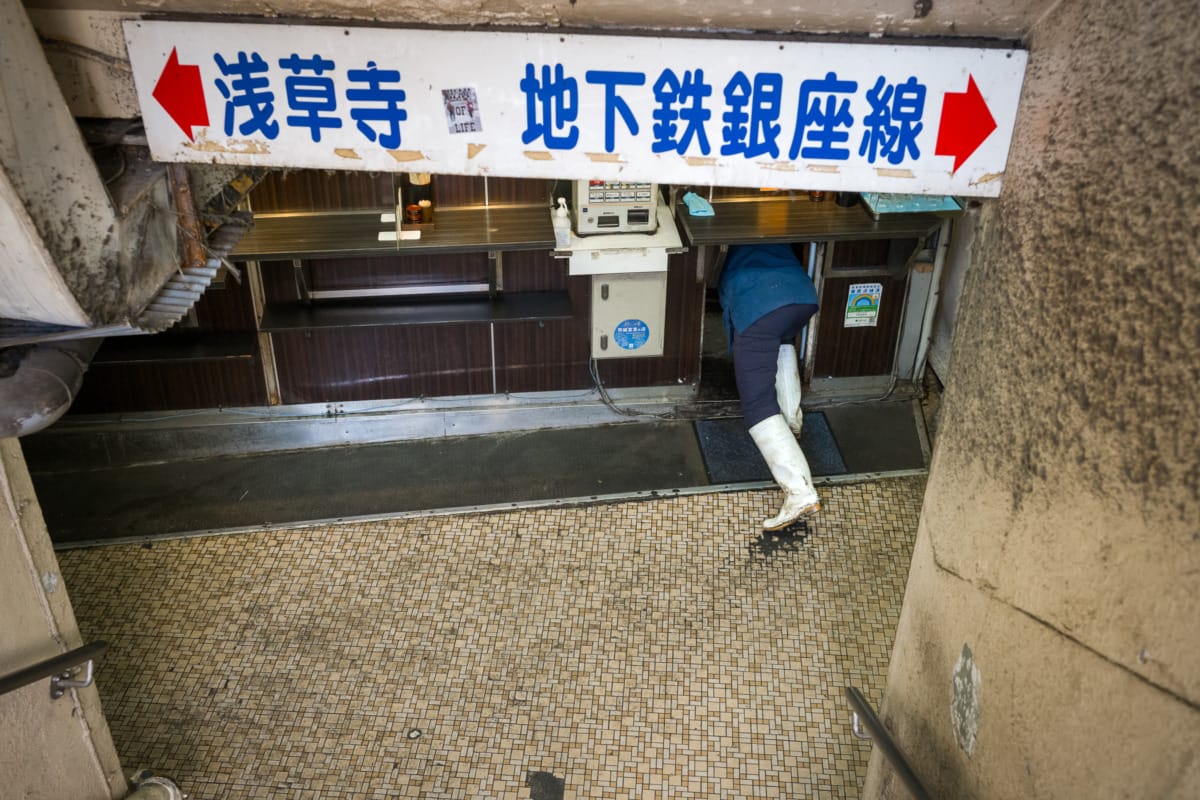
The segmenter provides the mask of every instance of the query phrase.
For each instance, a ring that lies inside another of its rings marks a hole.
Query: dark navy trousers
[[[783,344],[791,343],[819,308],[814,304],[790,304],[777,309],[758,319],[743,332],[734,332],[733,349],[735,378],[743,412],[744,423],[749,428],[770,417],[781,413],[776,394],[776,378],[779,347]]]

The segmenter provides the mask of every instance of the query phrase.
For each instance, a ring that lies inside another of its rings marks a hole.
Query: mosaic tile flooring
[[[97,667],[100,695],[126,772],[146,767],[175,779],[193,800],[359,798],[857,798],[871,748],[851,736],[842,686],[855,684],[878,707],[917,525],[923,477],[823,488],[826,508],[804,538],[764,537],[757,526],[779,499],[775,491],[748,491],[609,505],[362,523],[61,552],[59,559],[86,640],[107,639],[112,647]]]

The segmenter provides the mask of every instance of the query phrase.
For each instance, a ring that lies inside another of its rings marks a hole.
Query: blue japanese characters
[[[339,100],[344,99],[349,116],[365,139],[385,149],[396,149],[402,142],[400,123],[407,119],[407,112],[402,106],[407,94],[399,86],[401,75],[399,70],[378,68],[374,61],[368,61],[363,69],[348,69],[345,75],[350,85],[341,99],[337,94],[332,74],[336,67],[335,62],[317,55],[307,59],[294,54],[279,60],[278,66],[283,72],[284,101],[289,112],[283,119],[286,126],[307,129],[313,142],[321,142],[322,130],[342,128],[344,120],[336,114],[340,108]],[[242,51],[230,62],[219,53],[213,56],[222,76],[214,82],[225,101],[224,134],[248,136],[257,133],[272,141],[278,137],[280,129],[275,110],[276,95],[268,76],[271,66],[260,54]]]
[[[751,76],[737,70],[721,90],[720,155],[753,158],[764,155],[779,158],[785,78],[781,73],[759,72]],[[788,151],[790,159],[845,161],[851,157],[849,144],[856,121],[850,110],[850,98],[860,90],[857,81],[840,79],[835,72],[798,82],[798,110]],[[715,89],[705,81],[703,69],[687,70],[680,75],[669,68],[659,74],[652,85],[656,106],[651,112],[651,151],[707,156],[712,152],[706,128],[714,110],[705,106]],[[926,89],[913,75],[898,84],[890,84],[881,75],[865,95],[872,111],[861,122],[857,153],[873,163],[882,156],[892,165],[921,157],[916,138],[921,131]],[[539,141],[548,149],[568,150],[575,147],[579,133],[580,86],[577,78],[567,75],[562,64],[542,65],[527,64],[520,86],[526,100],[526,127],[521,139],[526,145]],[[646,73],[590,70],[584,73],[584,84],[603,92],[605,152],[614,152],[618,118],[627,133],[636,137],[641,130],[637,116],[620,93],[620,87],[646,85]]]
[[[636,138],[644,132],[641,116],[647,116],[651,152],[706,156],[713,152],[709,128],[717,111],[719,123],[712,132],[721,156],[780,158],[783,100],[790,81],[779,72],[735,73],[719,90],[706,81],[703,69],[660,71],[651,84],[655,106],[649,110],[632,108],[623,90],[648,84],[648,74],[639,71],[585,70],[581,82],[561,64],[526,65],[518,87],[525,100],[525,127],[520,137],[523,145],[538,143],[550,150],[572,150],[578,143],[582,91],[593,91],[601,99],[604,149],[614,152],[618,131]],[[403,143],[402,124],[408,119],[401,70],[381,67],[374,61],[344,71],[348,86],[340,96],[335,85],[336,62],[317,53],[308,58],[293,53],[273,65],[256,52],[239,51],[229,59],[219,52],[213,57],[221,76],[214,82],[224,101],[224,133],[277,139],[282,125],[305,130],[313,142],[321,142],[323,130],[343,128],[345,114],[366,141],[393,150]],[[881,158],[894,165],[921,157],[916,138],[922,129],[926,87],[913,76],[892,84],[881,74],[864,94],[871,111],[856,121],[849,100],[860,91],[859,83],[829,71],[824,76],[793,81],[792,91],[798,92],[797,109],[786,151],[789,159],[847,161],[853,147],[872,164]]]

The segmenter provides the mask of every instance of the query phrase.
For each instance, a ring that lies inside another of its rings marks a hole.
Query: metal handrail
[[[913,771],[904,755],[881,722],[864,696],[855,687],[845,686],[845,692],[853,713],[852,724],[853,734],[858,738],[872,739],[885,755],[902,781],[916,800],[929,800],[929,795]],[[861,717],[869,732],[865,734],[861,733],[858,724]]]
[[[93,676],[93,660],[108,649],[109,645],[104,641],[96,641],[38,663],[0,678],[0,695],[19,689],[47,677],[51,678],[50,689],[51,698],[56,699],[62,696],[67,688],[83,688],[91,684]],[[86,666],[84,678],[77,680],[72,680],[70,669],[81,664]]]

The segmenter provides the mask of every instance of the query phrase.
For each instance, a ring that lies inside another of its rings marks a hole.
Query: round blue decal
[[[637,319],[628,319],[621,322],[615,327],[613,335],[614,342],[623,349],[630,350],[635,350],[645,345],[649,338],[649,327],[644,321]]]

